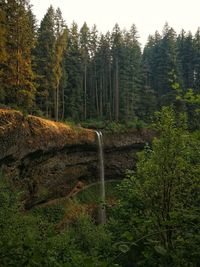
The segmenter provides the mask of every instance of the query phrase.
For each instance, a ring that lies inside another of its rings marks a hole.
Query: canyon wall
[[[94,131],[48,120],[33,116],[24,116],[21,112],[10,110],[0,109],[0,167],[3,172],[4,176],[11,180],[15,186],[24,191],[24,200],[28,208],[51,199],[53,199],[68,195],[80,179],[86,184],[98,180],[98,158],[96,136]],[[103,132],[104,140],[105,173],[106,179],[122,179],[125,169],[134,169],[137,159],[136,153],[142,150],[145,144],[152,141],[152,134],[146,130],[133,130],[128,132],[116,133]]]

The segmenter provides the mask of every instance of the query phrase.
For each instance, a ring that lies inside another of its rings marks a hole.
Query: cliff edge
[[[0,109],[0,168],[6,177],[12,181],[14,185],[24,192],[24,201],[27,208],[31,208],[35,205],[64,196],[68,196],[73,189],[80,181],[87,184],[98,180],[98,149],[94,130],[85,129],[80,127],[72,127],[69,125],[48,120],[33,116],[25,116],[20,112],[12,110]],[[142,150],[146,143],[152,141],[152,133],[147,130],[135,130],[125,133],[103,133],[104,142],[105,172],[106,179],[119,179],[123,177],[125,169],[134,169],[137,161],[137,152]]]

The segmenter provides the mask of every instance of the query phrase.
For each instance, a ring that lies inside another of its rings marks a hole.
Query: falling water
[[[104,164],[103,147],[103,136],[101,132],[99,131],[95,131],[97,136],[99,152],[99,160],[100,178],[100,189],[101,203],[101,207],[99,213],[99,220],[101,224],[105,224],[106,220],[105,202],[105,185],[104,168]]]

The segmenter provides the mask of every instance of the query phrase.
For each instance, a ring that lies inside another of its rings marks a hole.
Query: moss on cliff
[[[70,146],[78,144],[91,144],[95,142],[95,133],[91,130],[85,129],[78,127],[72,127],[66,124],[52,121],[33,116],[29,116],[25,117],[22,113],[12,110],[0,109],[0,148],[1,146],[0,155],[0,160],[9,156],[12,155],[13,158],[19,159],[30,153],[39,150],[47,151],[51,149],[60,149],[66,146]]]

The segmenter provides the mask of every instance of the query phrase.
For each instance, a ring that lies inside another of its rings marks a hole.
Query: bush
[[[115,229],[116,243],[120,235],[122,243],[127,246],[125,256],[121,257],[121,262],[124,266],[178,266],[182,267],[187,266],[198,266],[200,255],[199,240],[200,242],[200,228],[199,224],[200,218],[200,140],[198,135],[189,133],[186,128],[186,122],[184,114],[177,116],[171,108],[164,108],[161,113],[157,113],[157,122],[155,125],[156,130],[161,133],[159,139],[155,138],[151,147],[146,147],[144,151],[139,154],[139,161],[137,165],[137,170],[134,175],[130,174],[128,178],[119,186],[119,191],[120,201],[114,212],[114,218],[109,230]],[[131,265],[130,262],[135,262]]]
[[[72,225],[63,232],[59,233],[55,231],[55,222],[57,222],[60,215],[59,211],[49,207],[46,211],[38,209],[33,212],[24,212],[21,208],[19,200],[20,194],[13,190],[11,186],[0,176],[0,266],[5,267],[9,266],[20,267],[26,266],[63,267],[91,267],[96,266],[103,267],[107,266],[107,260],[110,257],[111,237],[105,230],[103,226],[96,226],[89,217],[83,215],[76,219]]]

